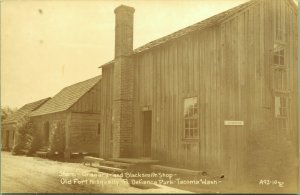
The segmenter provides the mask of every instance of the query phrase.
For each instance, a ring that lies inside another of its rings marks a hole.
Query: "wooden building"
[[[99,154],[99,145],[100,137],[99,139],[100,129],[100,91],[101,75],[88,80],[74,84],[63,89],[50,100],[31,114],[35,130],[40,138],[40,148],[47,149],[51,146],[51,137],[57,130],[62,139],[61,141],[64,145],[65,158],[69,158],[71,153],[90,153]]]
[[[41,100],[30,103],[29,103],[25,105],[19,109],[14,113],[10,115],[4,120],[2,121],[1,136],[2,140],[1,145],[2,150],[10,150],[13,148],[14,144],[14,138],[15,132],[17,129],[17,123],[18,123],[22,122],[23,118],[30,115],[30,113],[37,109],[49,100],[51,98],[46,98]]]
[[[298,30],[297,7],[292,0],[253,0],[159,39],[133,50],[133,22],[134,8],[122,5],[115,9],[116,24],[115,33],[115,58],[102,66],[101,116],[100,157],[106,158],[135,157],[148,157],[159,160],[166,165],[223,174],[227,177],[239,180],[241,173],[247,169],[246,163],[251,144],[249,140],[251,136],[259,136],[262,132],[266,135],[274,136],[285,143],[292,143],[293,147],[298,147],[298,89],[298,67],[297,63],[298,41]],[[296,152],[291,155],[298,156]]]

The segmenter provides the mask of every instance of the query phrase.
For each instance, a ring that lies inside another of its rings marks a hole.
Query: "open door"
[[[144,111],[143,114],[143,151],[144,157],[151,157],[151,140],[152,122],[152,111]]]

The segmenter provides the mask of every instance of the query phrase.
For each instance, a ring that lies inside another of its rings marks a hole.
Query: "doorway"
[[[45,122],[44,125],[44,137],[43,135],[44,139],[44,145],[47,146],[49,145],[49,137],[50,139],[49,132],[50,134],[49,129],[49,122]]]
[[[143,111],[143,138],[142,136],[143,142],[143,156],[146,157],[151,157],[151,140],[152,122],[152,111]]]

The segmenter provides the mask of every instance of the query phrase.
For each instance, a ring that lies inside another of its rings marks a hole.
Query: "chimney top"
[[[114,13],[117,14],[119,12],[125,12],[134,13],[135,9],[132,7],[124,5],[122,5],[118,6],[116,9],[115,7]]]

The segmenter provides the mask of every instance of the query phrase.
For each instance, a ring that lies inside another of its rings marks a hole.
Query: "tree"
[[[2,107],[1,110],[1,119],[2,121],[7,118],[7,117],[15,112],[16,112],[17,108],[11,108],[8,106],[4,106],[6,107]]]

